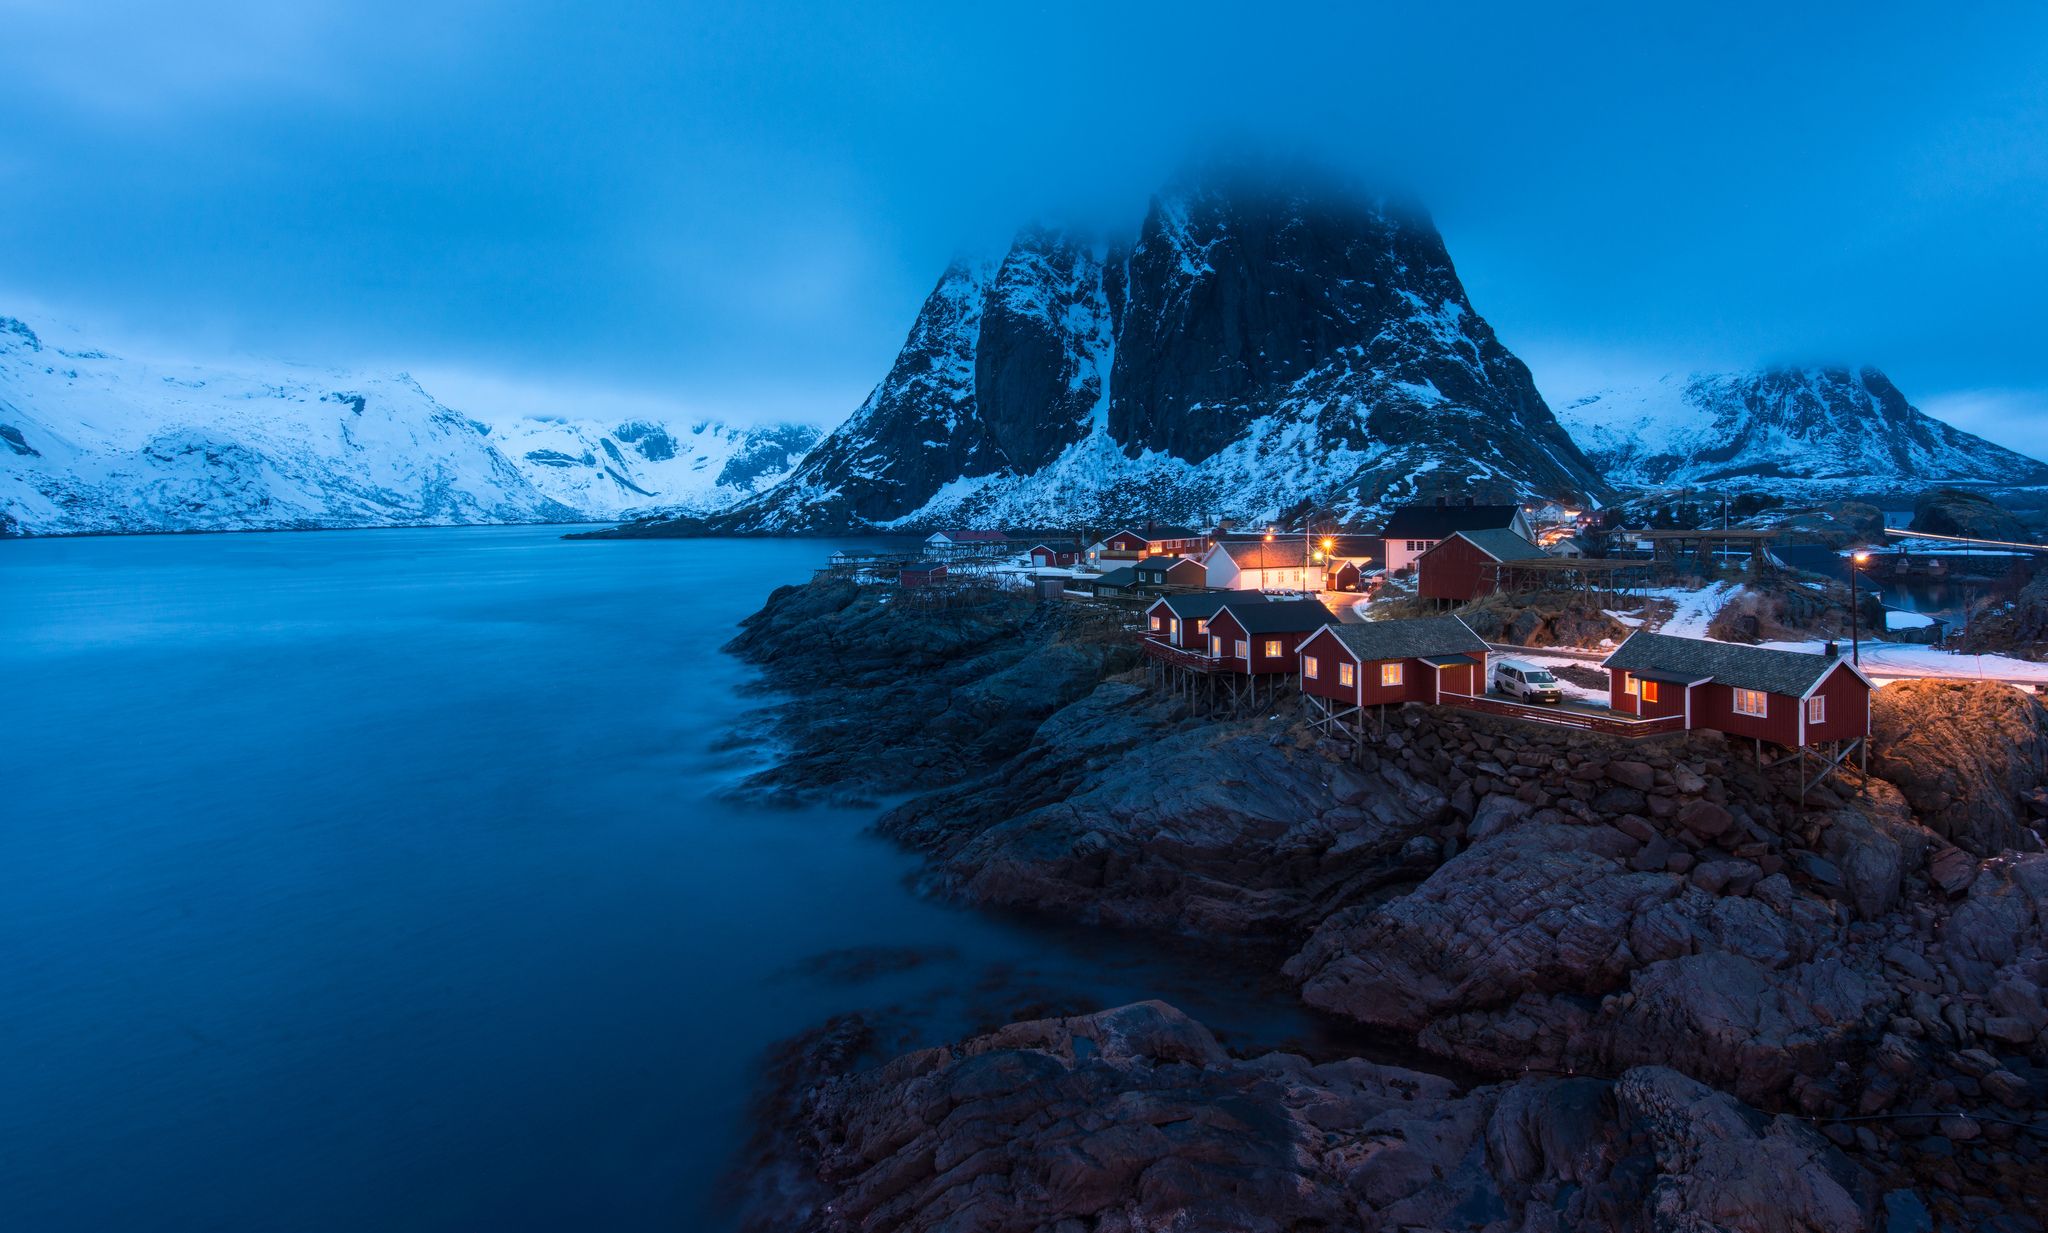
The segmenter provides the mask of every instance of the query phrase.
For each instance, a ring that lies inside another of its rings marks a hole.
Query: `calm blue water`
[[[1160,995],[1247,1039],[1315,1033],[1317,1027],[1247,978],[1101,936],[1055,933],[924,902],[905,890],[914,861],[862,833],[869,812],[751,810],[717,795],[762,757],[712,749],[751,702],[735,694],[752,674],[715,649],[776,584],[803,579],[834,545],[818,541],[564,543],[552,528],[510,528],[0,543],[0,668],[7,727],[0,748],[0,1226],[12,1230],[683,1230],[719,1227],[715,1194],[740,1141],[763,1047],[850,1008],[903,1006],[932,1041],[1049,995],[1101,1006]],[[869,974],[816,957],[862,946],[950,947],[912,969]]]

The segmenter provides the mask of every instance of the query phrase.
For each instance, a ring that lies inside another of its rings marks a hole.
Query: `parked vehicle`
[[[1563,702],[1563,695],[1560,683],[1548,670],[1522,661],[1505,660],[1497,663],[1494,669],[1493,689],[1500,694],[1523,701],[1549,704]]]

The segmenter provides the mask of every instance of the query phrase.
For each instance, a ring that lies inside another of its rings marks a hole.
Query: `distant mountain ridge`
[[[0,534],[272,529],[603,520],[654,507],[714,510],[782,477],[816,439],[818,430],[800,424],[738,429],[701,420],[679,427],[643,418],[617,423],[561,417],[507,418],[488,423],[443,406],[407,375],[351,372],[287,364],[204,365],[125,358],[68,337],[60,343],[15,317],[0,317]]]
[[[634,533],[829,532],[881,527],[1066,523],[1130,515],[1266,517],[1309,501],[1355,517],[1428,495],[1606,494],[1607,485],[1553,418],[1528,373],[1471,306],[1438,233],[1419,211],[1314,182],[1259,183],[1227,178],[1185,180],[1158,195],[1128,248],[1037,226],[1021,231],[1001,261],[956,261],[928,296],[890,370],[859,409],[780,484],[713,517],[649,519]]]
[[[1741,373],[1670,375],[1646,385],[1596,392],[1562,402],[1558,417],[1615,483],[1633,487],[1707,486],[1813,496],[1919,490],[1945,482],[2024,486],[2048,483],[2048,465],[1949,425],[1915,408],[1884,374],[1873,367],[1781,367]]]

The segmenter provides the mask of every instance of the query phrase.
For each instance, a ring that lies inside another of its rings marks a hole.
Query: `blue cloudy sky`
[[[840,419],[879,376],[948,255],[991,243],[1033,216],[1130,217],[1188,150],[1217,141],[1285,145],[1419,191],[1432,208],[1477,304],[1553,395],[1667,371],[1807,358],[1878,364],[1919,403],[2010,444],[2048,455],[2048,9],[2038,5],[1281,5],[516,3],[457,0],[0,0],[0,299],[160,348],[407,367],[456,403],[646,405],[738,418]]]

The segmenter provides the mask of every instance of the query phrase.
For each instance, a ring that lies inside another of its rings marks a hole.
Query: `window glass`
[[[1342,663],[1339,667],[1339,681],[1342,686],[1349,687],[1355,683],[1355,666],[1349,663]]]
[[[1267,639],[1264,645],[1264,655],[1269,658],[1279,658],[1283,655],[1282,641],[1277,639]]]
[[[1397,686],[1402,683],[1403,675],[1403,665],[1398,663],[1390,663],[1381,665],[1380,678],[1382,686]]]
[[[1319,660],[1313,656],[1305,656],[1302,661],[1302,670],[1304,678],[1312,680],[1319,678]]]
[[[1235,650],[1237,658],[1248,658],[1248,645],[1246,640],[1240,639],[1235,642]]]
[[[1654,681],[1643,681],[1640,687],[1642,701],[1652,703],[1659,701],[1659,683]]]
[[[1824,696],[1816,696],[1809,699],[1807,705],[1808,713],[1807,717],[1809,723],[1820,723],[1825,722],[1825,706],[1826,700]]]
[[[1762,691],[1751,689],[1735,689],[1733,695],[1733,709],[1738,714],[1755,717],[1768,717],[1768,696]]]

